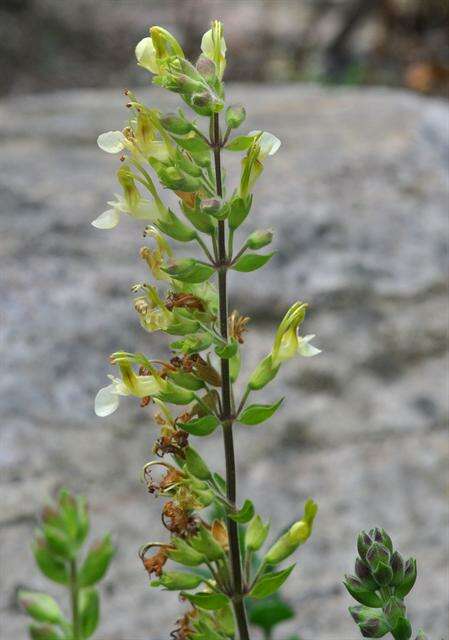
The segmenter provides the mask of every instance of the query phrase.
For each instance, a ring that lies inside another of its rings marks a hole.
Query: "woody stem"
[[[233,505],[236,501],[236,475],[233,433],[232,404],[231,398],[232,394],[229,367],[229,360],[221,358],[222,396],[222,420],[226,467],[226,476],[227,498]],[[229,541],[229,551],[232,574],[232,603],[239,632],[240,640],[250,640],[245,606],[243,598],[243,586],[240,548],[237,523],[228,517],[227,522]],[[227,341],[228,335],[227,273],[226,236],[225,222],[221,219],[218,223],[218,254],[219,260],[218,277],[219,311],[220,330],[222,338]],[[221,198],[223,194],[222,187],[221,162],[221,146],[219,117],[216,112],[212,117],[212,143],[214,154],[216,187],[217,195]]]

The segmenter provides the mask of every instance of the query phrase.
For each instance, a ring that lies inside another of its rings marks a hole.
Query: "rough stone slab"
[[[387,90],[323,89],[312,87],[250,87],[235,84],[229,91],[231,99],[246,102],[249,129],[265,128],[283,139],[282,151],[267,163],[248,230],[265,226],[276,227],[278,253],[262,273],[231,278],[232,304],[254,317],[246,345],[244,377],[270,347],[277,317],[297,298],[311,303],[305,331],[315,333],[324,353],[317,358],[288,363],[265,395],[268,401],[287,395],[285,405],[270,425],[237,430],[240,484],[273,522],[273,533],[298,512],[309,494],[321,503],[315,535],[298,556],[298,570],[287,591],[301,615],[285,632],[299,630],[306,640],[355,640],[357,633],[345,611],[350,602],[340,585],[342,575],[351,568],[356,531],[376,524],[386,527],[405,554],[417,556],[421,573],[409,607],[413,620],[437,639],[447,630],[447,439],[446,276],[449,111],[445,103]],[[74,91],[14,99],[0,103],[0,148],[2,345],[1,428],[2,509],[1,514],[2,631],[6,638],[24,637],[25,619],[14,606],[18,586],[41,587],[45,584],[31,567],[29,544],[39,503],[63,483],[89,494],[96,533],[111,529],[120,549],[104,588],[104,617],[99,640],[165,639],[179,608],[176,601],[149,589],[135,555],[141,543],[159,536],[159,503],[145,493],[137,475],[150,454],[154,431],[149,416],[128,400],[109,420],[96,419],[91,408],[94,391],[106,381],[107,355],[118,348],[162,355],[165,349],[158,336],[142,334],[130,304],[129,284],[146,277],[137,255],[141,242],[139,227],[125,219],[115,232],[99,232],[88,225],[116,189],[113,173],[116,162],[96,149],[95,138],[102,130],[119,128],[127,114],[119,91]],[[220,470],[223,455],[218,435],[202,442],[202,450]],[[153,104],[175,104],[170,98],[151,88],[145,97]],[[229,174],[235,178],[238,163],[229,155]]]

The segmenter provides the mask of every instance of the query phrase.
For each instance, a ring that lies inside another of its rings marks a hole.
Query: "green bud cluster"
[[[93,635],[99,623],[100,609],[100,598],[95,586],[105,576],[115,551],[109,536],[93,544],[84,552],[84,546],[89,530],[89,519],[87,502],[83,496],[74,496],[63,488],[59,494],[56,504],[49,504],[43,509],[40,526],[36,533],[32,546],[33,554],[37,565],[42,573],[50,580],[66,587],[70,594],[70,601],[72,605],[72,618],[68,621],[54,598],[44,593],[21,590],[18,595],[19,603],[33,620],[29,627],[29,635],[32,640],[85,640]]]
[[[413,557],[405,561],[400,553],[394,549],[391,538],[384,529],[375,527],[368,532],[363,530],[358,536],[357,541],[358,556],[355,562],[355,575],[346,575],[344,585],[351,596],[360,604],[349,608],[350,613],[365,638],[380,638],[389,633],[396,640],[410,640],[413,634],[412,627],[407,615],[404,599],[412,590],[417,576],[416,561]],[[415,640],[421,640],[426,637],[421,630]]]

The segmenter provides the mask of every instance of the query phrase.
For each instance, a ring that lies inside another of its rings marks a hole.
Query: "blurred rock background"
[[[305,640],[355,640],[359,636],[345,609],[351,604],[341,585],[342,574],[351,569],[356,532],[376,524],[386,527],[404,554],[417,556],[420,572],[409,610],[417,628],[422,625],[433,639],[448,638],[448,525],[447,283],[449,112],[444,96],[447,52],[444,36],[445,4],[438,2],[205,2],[57,2],[49,0],[4,0],[0,6],[1,87],[9,95],[0,102],[0,238],[1,350],[2,354],[0,448],[2,508],[0,514],[1,640],[25,639],[26,618],[16,608],[16,589],[45,585],[33,567],[29,545],[40,503],[64,484],[89,495],[96,535],[110,529],[120,549],[104,588],[104,616],[97,640],[166,640],[180,607],[175,598],[150,590],[135,553],[141,543],[161,535],[158,504],[139,482],[139,468],[150,456],[155,431],[148,413],[129,400],[107,421],[93,416],[93,396],[109,374],[107,355],[118,348],[164,354],[160,336],[142,333],[131,306],[130,284],[146,277],[138,253],[141,243],[139,225],[125,219],[115,231],[101,232],[89,226],[114,191],[115,160],[96,149],[95,139],[100,131],[119,128],[127,115],[120,86],[135,86],[145,101],[172,109],[176,99],[148,86],[148,75],[135,67],[131,51],[150,23],[162,23],[175,31],[193,56],[210,17],[225,19],[230,63],[229,99],[247,104],[249,129],[266,128],[284,140],[282,150],[266,167],[247,228],[275,226],[277,255],[262,274],[231,279],[232,305],[253,318],[245,349],[246,374],[268,348],[279,316],[295,298],[310,302],[306,331],[316,333],[322,356],[289,364],[264,396],[270,401],[286,394],[285,408],[269,426],[237,429],[240,486],[273,522],[273,534],[296,514],[309,494],[321,504],[314,538],[298,554],[298,569],[285,594],[300,613],[275,640],[296,632]],[[220,468],[222,452],[219,434],[201,442],[203,452]],[[424,96],[394,87],[411,86],[410,76]],[[393,87],[344,86],[367,83]],[[229,158],[230,180],[237,169]]]

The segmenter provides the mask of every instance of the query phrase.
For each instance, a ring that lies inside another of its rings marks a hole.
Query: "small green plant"
[[[66,588],[70,605],[71,615],[69,620],[54,598],[44,593],[21,590],[18,597],[22,607],[33,620],[29,627],[29,633],[31,640],[86,640],[93,635],[98,625],[100,612],[100,598],[95,586],[105,576],[114,553],[114,548],[108,535],[93,545],[85,552],[83,548],[89,531],[89,519],[86,499],[81,496],[74,496],[64,489],[59,494],[57,504],[47,506],[43,509],[40,526],[36,533],[32,548],[35,560],[41,572],[52,581]]]
[[[96,394],[95,409],[98,416],[107,416],[117,409],[121,395],[137,397],[144,408],[151,404],[156,408],[155,422],[160,431],[152,449],[157,458],[145,464],[142,475],[149,492],[163,498],[162,519],[167,531],[167,540],[147,542],[139,552],[153,586],[175,591],[191,606],[172,631],[173,639],[217,640],[238,637],[249,640],[247,602],[273,597],[296,567],[277,568],[310,537],[318,505],[307,499],[302,516],[263,553],[261,549],[269,536],[269,524],[264,522],[249,499],[238,500],[233,428],[256,429],[276,413],[283,399],[271,404],[247,403],[250,397],[274,380],[282,364],[297,355],[309,357],[320,352],[311,343],[314,335],[299,336],[308,305],[298,300],[286,312],[276,332],[271,348],[237,392],[234,386],[239,377],[244,336],[249,318],[237,311],[228,312],[228,272],[243,276],[262,268],[275,254],[259,252],[274,239],[270,229],[255,230],[234,250],[238,230],[252,210],[254,188],[269,158],[280,148],[280,140],[270,133],[258,130],[235,136],[235,131],[244,123],[246,115],[243,105],[226,105],[223,76],[226,65],[226,47],[222,24],[216,20],[202,38],[201,54],[194,65],[186,59],[180,43],[166,30],[156,26],[136,47],[137,64],[153,74],[153,83],[178,95],[190,110],[167,113],[146,105],[130,91],[125,91],[131,115],[123,130],[102,133],[97,140],[102,151],[120,154],[121,164],[117,176],[122,192],[92,224],[99,229],[116,228],[123,213],[146,223],[144,235],[149,243],[139,253],[149,268],[149,277],[133,285],[134,305],[144,331],[163,331],[172,339],[170,356],[162,360],[140,353],[117,351],[110,358],[121,374]],[[218,429],[223,432],[225,477],[212,470],[191,441],[210,436]],[[240,180],[230,189],[226,184],[222,154],[241,154]],[[159,188],[171,191],[178,200],[181,217],[163,202]],[[274,625],[253,608],[252,619],[270,637]],[[191,248],[175,258],[171,241]],[[276,607],[271,618],[290,615]],[[166,566],[168,561],[182,565],[183,570]],[[190,254],[195,246],[203,255]]]
[[[361,604],[349,608],[350,613],[360,630],[363,637],[372,638],[381,638],[389,633],[396,640],[409,640],[413,635],[412,626],[407,616],[404,599],[411,591],[415,583],[417,575],[416,561],[413,557],[405,561],[399,552],[395,550],[391,539],[384,529],[374,528],[368,532],[362,531],[359,535],[357,541],[358,556],[355,563],[355,575],[347,575],[344,584],[350,595]],[[420,630],[415,640],[427,640],[424,632]]]

